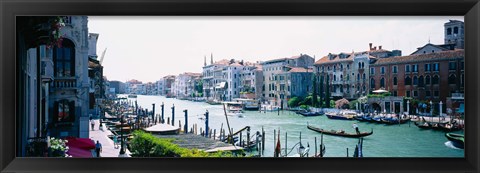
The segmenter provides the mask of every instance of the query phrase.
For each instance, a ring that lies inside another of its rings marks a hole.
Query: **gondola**
[[[403,124],[409,121],[411,119],[409,118],[402,119],[394,118],[382,118],[381,121],[385,124],[391,125],[398,124]]]
[[[351,116],[336,115],[338,114],[332,113],[325,113],[326,116],[330,119],[345,120],[353,120],[353,116],[349,117]]]
[[[454,124],[444,123],[434,123],[424,122],[420,124],[416,122],[413,123],[418,127],[422,129],[426,129],[439,130],[447,132],[456,131],[461,130],[461,129],[458,125]]]
[[[324,114],[323,112],[317,112],[305,111],[301,111],[303,112],[299,112],[297,113],[307,117],[308,116],[320,116]]]
[[[445,135],[448,140],[452,142],[453,146],[454,146],[458,148],[464,149],[464,135],[460,134],[450,133],[446,133]]]
[[[373,134],[373,130],[372,128],[371,132],[361,132],[360,134],[352,133],[346,133],[342,131],[330,130],[326,130],[319,128],[308,125],[307,124],[307,128],[314,131],[325,134],[329,135],[338,136],[354,138],[356,138],[368,136]]]

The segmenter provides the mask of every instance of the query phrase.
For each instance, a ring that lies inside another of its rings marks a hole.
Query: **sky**
[[[209,65],[211,54],[215,62],[222,59],[233,59],[254,62],[306,54],[319,59],[331,53],[367,51],[370,43],[388,50],[401,50],[403,55],[409,55],[418,48],[428,43],[437,44],[444,44],[444,24],[450,20],[457,20],[464,21],[463,16],[392,16],[388,17],[370,16],[355,17],[351,16],[334,17],[328,16],[242,16],[146,16],[89,16],[88,21],[89,33],[99,33],[97,48],[97,54],[99,58],[107,48],[102,64],[104,68],[104,75],[109,80],[125,81],[135,79],[145,82],[154,82],[167,75],[176,75],[186,72],[194,72],[201,73],[205,56]]]

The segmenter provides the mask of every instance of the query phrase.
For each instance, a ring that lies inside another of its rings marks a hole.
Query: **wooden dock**
[[[180,132],[180,128],[179,127],[175,127],[167,124],[157,124],[150,127],[143,129],[147,132],[149,132],[153,134],[170,135],[175,135],[179,133]]]
[[[174,139],[173,143],[179,145],[180,147],[192,149],[197,149],[202,150],[207,152],[228,151],[233,151],[231,152],[243,150],[243,148],[241,147],[231,145],[233,144],[228,144],[220,141],[214,140],[210,138],[206,138],[202,136],[189,133],[189,134],[167,135],[155,135],[156,137],[161,138],[169,138]]]

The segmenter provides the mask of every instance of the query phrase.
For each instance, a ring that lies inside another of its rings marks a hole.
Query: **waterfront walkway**
[[[93,121],[95,121],[95,126],[93,131],[92,132],[90,121],[89,124],[89,133],[90,139],[94,140],[95,144],[98,140],[102,145],[102,151],[100,155],[102,157],[130,157],[131,153],[125,148],[126,153],[125,154],[121,156],[119,154],[120,150],[120,146],[119,144],[117,148],[114,147],[114,141],[107,136],[112,135],[112,132],[108,130],[105,124],[103,126],[103,130],[99,130],[99,120],[97,119]],[[96,156],[95,150],[91,152]]]

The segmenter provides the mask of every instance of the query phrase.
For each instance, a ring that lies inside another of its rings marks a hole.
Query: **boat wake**
[[[461,150],[461,148],[459,148],[455,147],[451,141],[448,141],[444,143],[445,145],[446,146],[450,148],[455,149]]]

